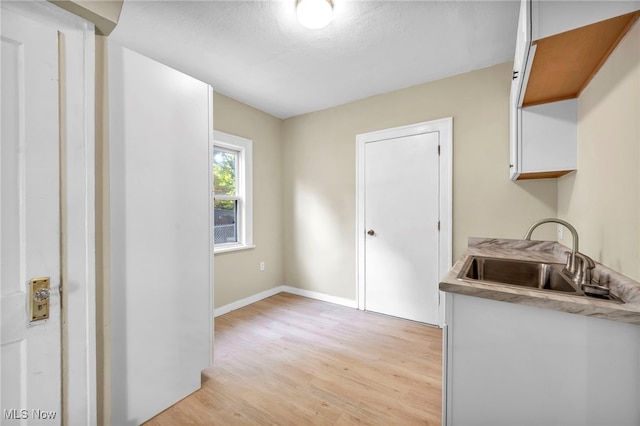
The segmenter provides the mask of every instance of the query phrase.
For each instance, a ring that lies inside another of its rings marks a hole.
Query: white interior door
[[[60,424],[61,400],[60,301],[59,293],[60,271],[58,61],[58,35],[56,31],[3,8],[2,13],[1,120],[0,178],[1,190],[0,208],[1,304],[1,392],[2,424]],[[32,278],[50,277],[49,319],[30,323],[29,283]]]
[[[119,426],[140,424],[201,387],[201,371],[210,366],[212,347],[212,290],[213,238],[210,158],[212,158],[210,134],[213,130],[210,87],[204,83],[110,41],[109,46],[111,274],[112,362],[112,423]]]
[[[439,132],[433,132],[368,142],[364,146],[364,207],[366,235],[365,240],[365,309],[372,311],[431,324],[438,324],[439,234]]]

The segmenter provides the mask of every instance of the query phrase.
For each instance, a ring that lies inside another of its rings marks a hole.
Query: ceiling
[[[214,90],[280,118],[287,118],[504,62],[513,59],[520,0],[489,1],[485,0],[369,1],[334,0],[334,20],[323,30],[308,30],[296,21],[295,1],[153,1],[125,0],[118,25],[110,37],[121,44],[210,84]]]

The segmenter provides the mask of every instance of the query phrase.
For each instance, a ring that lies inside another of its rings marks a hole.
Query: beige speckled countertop
[[[600,318],[640,325],[640,283],[633,280],[596,262],[596,267],[593,273],[595,279],[604,274],[609,275],[611,292],[626,303],[620,303],[583,296],[528,288],[461,280],[457,278],[463,265],[469,256],[479,256],[560,263],[565,263],[566,257],[565,252],[571,250],[555,242],[501,239],[487,238],[469,238],[468,249],[452,268],[442,279],[439,286],[442,291],[461,294],[500,301],[549,309],[564,312]]]

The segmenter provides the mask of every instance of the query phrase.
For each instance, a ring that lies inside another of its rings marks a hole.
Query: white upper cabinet
[[[520,75],[520,72],[523,71],[531,42],[531,6],[530,2],[524,1],[521,4],[516,43],[516,49],[514,59],[514,78]]]
[[[640,1],[628,0],[569,0],[554,1],[544,0],[526,0],[521,3],[531,3],[531,30],[532,40],[538,40],[575,29],[600,22],[636,11],[640,8]]]
[[[577,169],[577,98],[639,16],[640,1],[556,1],[522,0],[518,28],[510,102],[510,176],[512,180],[559,177]]]
[[[520,9],[519,20],[514,61],[514,66],[510,96],[510,172],[512,177],[520,173],[520,152],[518,144],[520,137],[520,119],[519,108],[522,104],[523,76],[531,42],[531,28],[530,21],[531,17],[530,2],[523,1]]]

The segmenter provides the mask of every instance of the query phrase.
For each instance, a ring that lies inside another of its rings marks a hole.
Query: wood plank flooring
[[[362,311],[285,293],[281,293],[215,319],[214,365],[203,373],[203,388],[146,422],[147,426],[182,425],[348,425],[358,424],[381,425],[441,425],[442,337],[440,329],[413,322]]]

